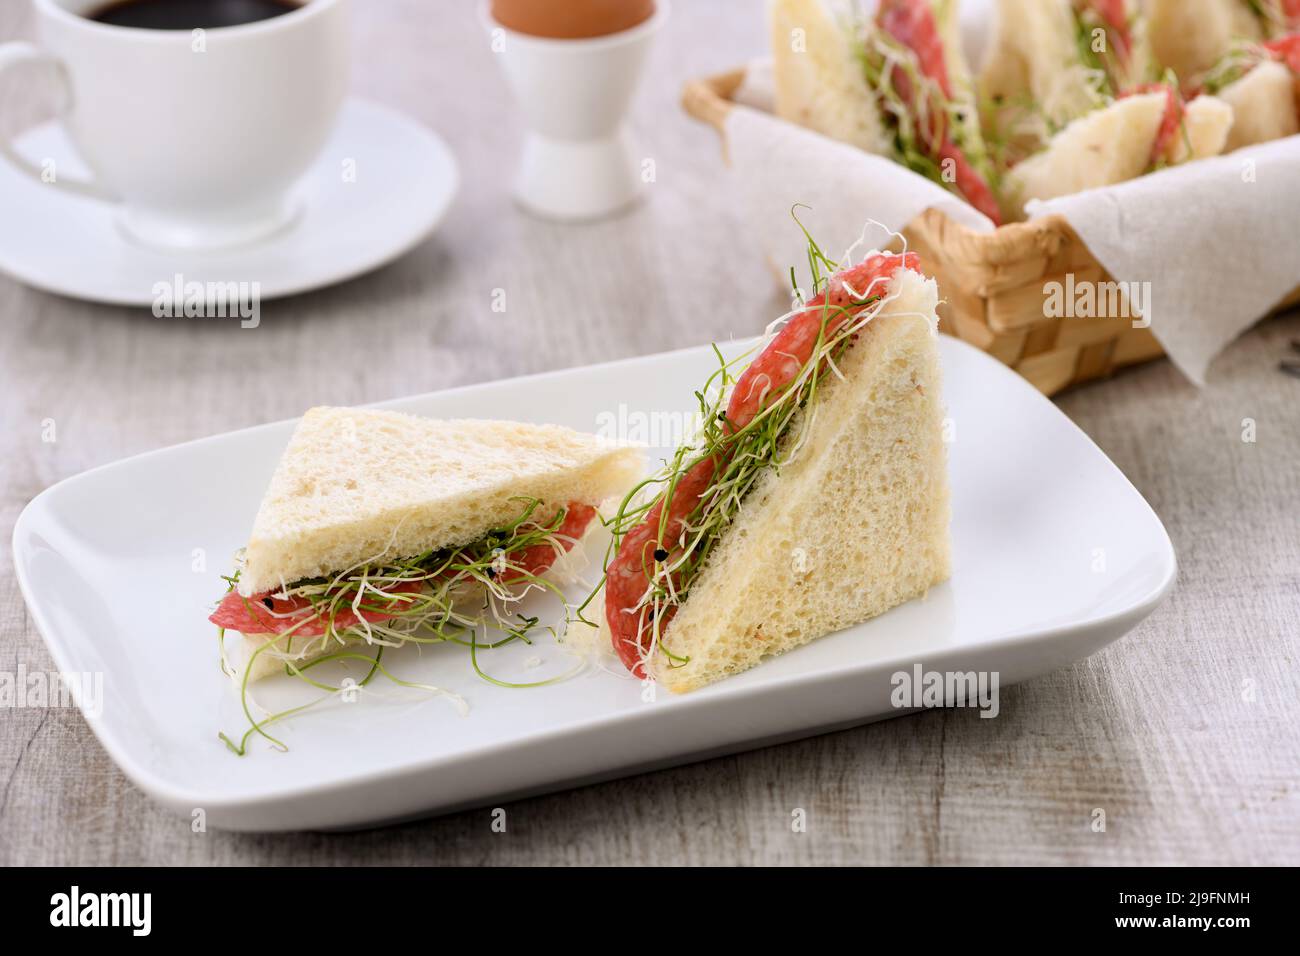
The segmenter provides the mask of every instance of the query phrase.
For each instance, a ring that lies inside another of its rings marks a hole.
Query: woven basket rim
[[[989,232],[980,232],[954,220],[938,208],[930,208],[908,226],[944,232],[946,252],[969,268],[994,270],[1029,257],[1053,254],[1066,243],[1082,241],[1062,214],[1052,214],[1024,222],[1007,223]],[[713,128],[721,138],[726,157],[726,121],[737,105],[732,98],[743,82],[746,71],[741,67],[689,81],[683,88],[682,106],[689,115]]]

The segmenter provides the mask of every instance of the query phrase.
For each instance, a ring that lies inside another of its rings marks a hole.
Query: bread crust
[[[300,580],[346,570],[358,564],[407,557],[431,549],[472,543],[493,527],[518,517],[521,495],[557,508],[572,501],[596,504],[622,492],[639,478],[644,467],[640,450],[555,425],[473,420],[443,421],[389,411],[323,407],[310,409],[300,422],[270,482],[252,529],[238,588],[246,596],[279,589]]]
[[[766,658],[880,614],[898,604],[920,596],[950,575],[949,496],[936,338],[937,291],[933,281],[901,269],[890,288],[897,294],[862,331],[839,365],[845,380],[831,377],[816,405],[797,457],[778,472],[768,472],[746,500],[741,514],[724,534],[665,634],[665,643],[674,656],[690,658],[680,667],[659,653],[650,662],[655,679],[674,692],[693,690],[749,668]]]

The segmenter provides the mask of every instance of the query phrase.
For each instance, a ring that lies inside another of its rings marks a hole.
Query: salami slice
[[[558,557],[556,550],[549,544],[537,544],[524,549],[522,553],[510,561],[512,568],[503,577],[503,581],[509,583],[529,575],[540,575],[549,569]],[[594,507],[572,501],[566,508],[563,520],[554,533],[559,540],[564,551],[569,551],[585,532],[597,513]]]
[[[1287,66],[1293,73],[1300,74],[1300,33],[1296,33],[1267,42],[1263,46],[1273,58]],[[1300,19],[1300,10],[1298,10],[1296,16]],[[1300,0],[1295,1],[1300,7]]]
[[[315,609],[305,597],[280,598],[268,592],[247,598],[232,590],[225,596],[209,619],[216,626],[246,634],[279,634],[291,630],[296,637],[319,637],[331,626],[338,632],[362,622],[379,623],[390,619],[403,608],[400,602],[389,602],[381,595],[367,594],[358,613],[349,606],[338,608],[332,618]],[[527,547],[510,561],[511,568],[503,578],[507,584],[530,575],[540,575],[550,568],[558,556],[556,549],[549,544],[538,544]],[[568,551],[585,532],[596,514],[596,508],[573,501],[567,506],[563,520],[555,532],[564,551]],[[423,589],[424,581],[399,582],[379,589],[385,594],[394,595],[416,593]]]
[[[919,103],[910,78],[901,67],[896,67],[891,77],[892,84],[902,100],[916,116],[924,115],[929,123],[920,129],[924,146],[945,171],[951,170],[953,182],[960,195],[997,225],[1001,225],[1001,213],[991,187],[952,138],[945,107],[941,102]],[[944,44],[929,0],[881,0],[877,15],[877,27],[914,53],[920,73],[934,83],[946,101],[954,99],[944,51]]]
[[[876,299],[884,296],[889,279],[901,268],[921,272],[919,257],[914,252],[901,255],[875,254],[832,277],[823,291],[808,301],[804,309],[792,317],[739,377],[728,402],[726,427],[733,432],[746,427],[769,403],[787,389],[811,359],[819,339],[823,340]],[[670,562],[681,553],[677,544],[686,522],[711,484],[721,462],[715,457],[700,460],[679,478],[670,497],[667,491],[641,522],[623,537],[617,554],[608,566],[605,587],[606,620],[610,629],[613,648],[624,665],[637,677],[646,677],[643,662],[654,636],[653,608],[639,606],[652,578],[647,573],[657,562]],[[658,626],[661,635],[677,609],[670,605],[662,610]],[[662,536],[659,532],[666,502],[668,509]]]
[[[325,633],[332,619],[317,610],[304,597],[280,598],[267,593],[250,597],[231,591],[223,599],[209,620],[220,627],[246,634],[279,634],[292,629],[295,636],[316,637]],[[337,632],[363,621],[378,623],[393,617],[392,611],[383,608],[387,601],[378,595],[367,595],[359,614],[349,607],[339,608],[332,618],[333,626]],[[416,581],[387,586],[382,589],[386,594],[416,593],[423,587],[422,582]]]
[[[1185,113],[1185,104],[1177,89],[1173,85],[1165,83],[1154,83],[1137,86],[1123,93],[1120,98],[1153,93],[1163,93],[1166,97],[1166,106],[1152,147],[1150,163],[1154,165],[1167,155],[1170,146],[1177,135]]]
[[[1114,48],[1116,56],[1121,65],[1128,63],[1132,47],[1132,41],[1126,7],[1126,0],[1083,0],[1084,5],[1092,8],[1105,26]]]

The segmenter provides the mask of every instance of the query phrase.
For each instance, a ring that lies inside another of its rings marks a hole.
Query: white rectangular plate
[[[337,700],[276,725],[288,753],[256,740],[243,758],[230,754],[216,735],[245,729],[236,693],[217,667],[215,629],[206,622],[235,549],[241,546],[294,422],[281,422],[165,449],[84,473],[46,490],[24,510],[14,530],[15,563],[22,590],[59,671],[103,674],[102,707],[86,716],[104,747],[132,780],[160,803],[185,814],[202,807],[213,826],[250,830],[352,827],[407,818],[687,761],[904,713],[891,705],[891,675],[902,670],[999,672],[1002,687],[1080,659],[1126,633],[1162,600],[1176,576],[1173,548],[1158,518],[1116,467],[1057,408],[997,361],[953,339],[941,336],[953,495],[954,570],[951,582],[868,623],[834,634],[717,685],[681,697],[661,691],[650,699],[629,676],[594,666],[570,680],[534,689],[499,688],[474,676],[463,648],[404,649],[384,659],[401,676],[455,690],[470,704],[464,717],[446,699],[388,689],[381,680],[352,704]],[[595,432],[612,422],[661,431],[686,412],[715,361],[708,347],[453,390],[387,403],[386,407],[432,416],[531,419]],[[512,680],[534,680],[563,670],[571,660],[548,637],[532,648],[517,646],[480,656],[485,670]],[[257,695],[276,708],[303,691],[288,678],[275,678]],[[562,620],[558,601],[544,613]]]

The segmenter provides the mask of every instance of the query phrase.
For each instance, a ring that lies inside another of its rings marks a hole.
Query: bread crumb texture
[[[866,327],[839,365],[846,379],[830,378],[809,424],[807,440],[794,462],[762,479],[712,555],[664,636],[667,648],[690,663],[674,667],[662,653],[654,661],[655,678],[674,691],[688,691],[714,682],[824,635],[864,621],[925,592],[950,576],[949,493],[935,315],[937,292],[934,281],[901,270],[893,280],[896,295]]]
[[[298,581],[348,569],[360,563],[410,557],[428,549],[464,545],[518,516],[523,505],[519,497],[540,499],[549,510],[572,501],[597,504],[624,492],[643,472],[639,450],[559,426],[476,420],[436,420],[390,411],[319,407],[308,410],[295,431],[255,519],[240,578],[240,593],[251,595]]]

